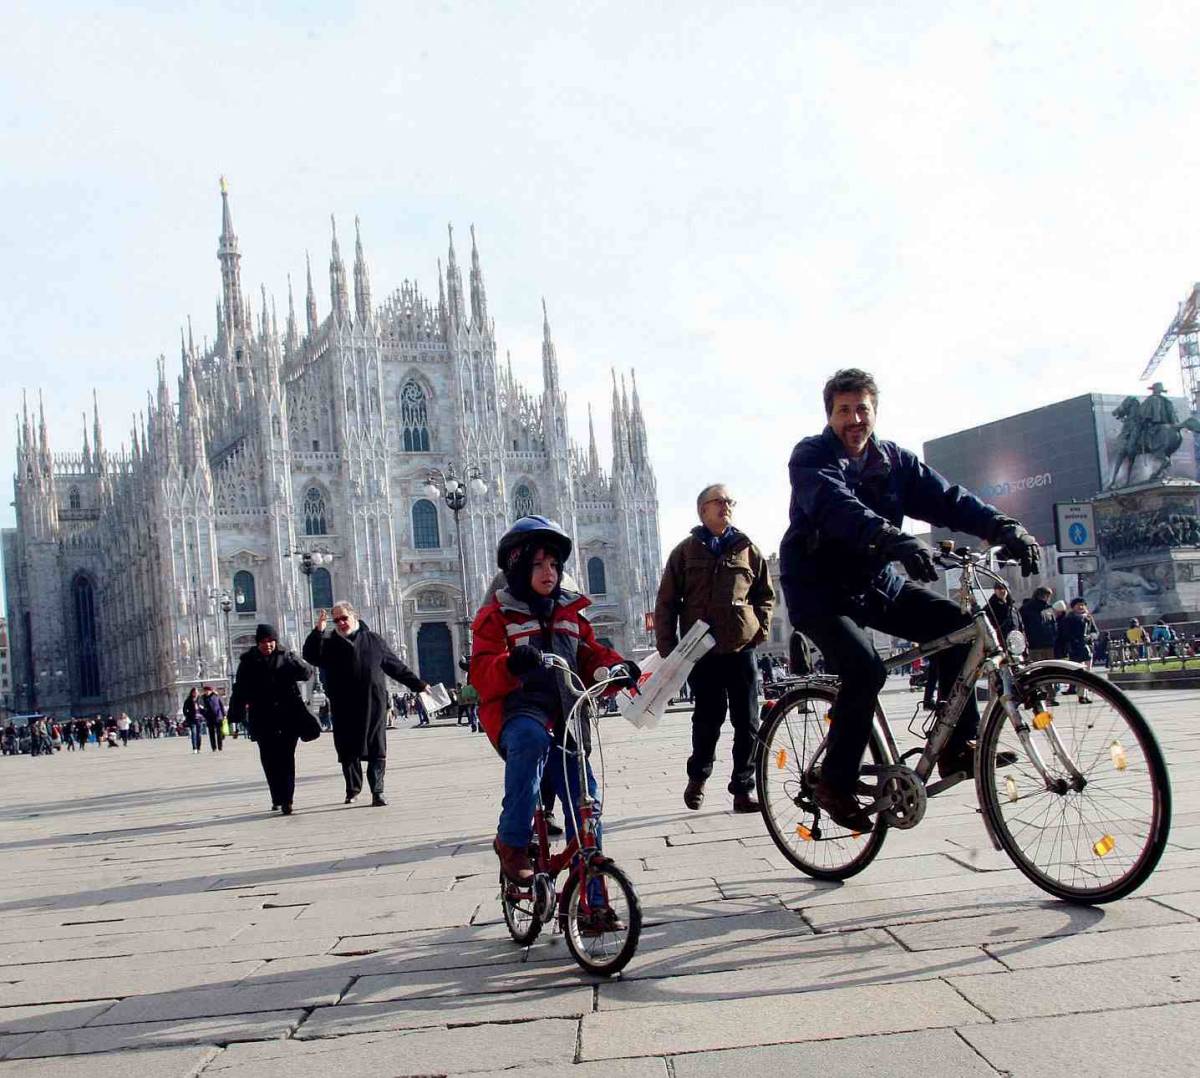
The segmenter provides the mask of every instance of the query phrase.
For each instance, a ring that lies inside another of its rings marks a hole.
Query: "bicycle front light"
[[[1013,630],[1008,635],[1006,639],[1007,650],[1014,655],[1022,655],[1026,651],[1027,643],[1026,637],[1024,633],[1018,630]]]

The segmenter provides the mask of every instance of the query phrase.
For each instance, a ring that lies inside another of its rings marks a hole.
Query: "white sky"
[[[178,328],[188,314],[211,337],[218,276],[219,173],[228,175],[246,289],[256,299],[260,280],[286,310],[286,273],[302,288],[305,247],[312,250],[320,313],[328,313],[328,213],[337,213],[345,255],[359,214],[377,301],[409,276],[436,297],[436,263],[453,220],[462,260],[475,222],[499,344],[528,386],[540,388],[540,296],[546,295],[577,440],[586,439],[586,401],[595,402],[602,459],[608,460],[609,366],[636,367],[658,479],[667,549],[694,523],[694,492],[723,479],[740,499],[737,521],[769,553],[786,527],[788,453],[796,439],[821,429],[820,384],[839,365],[871,368],[882,385],[880,433],[920,451],[923,440],[1082,392],[1140,392],[1138,373],[1199,271],[1191,211],[1200,180],[1195,10],[1186,4],[553,3],[8,4],[0,50],[0,406],[11,417],[24,389],[44,389],[53,450],[79,448],[81,415],[97,386],[108,447],[125,438],[162,352],[178,371]],[[0,473],[8,484],[15,451],[11,425],[0,440]],[[1160,372],[1173,391],[1180,381],[1174,355]],[[0,526],[15,520],[5,497]]]

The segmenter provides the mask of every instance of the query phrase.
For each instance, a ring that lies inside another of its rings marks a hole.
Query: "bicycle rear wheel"
[[[875,858],[886,836],[887,824],[876,816],[874,829],[868,834],[853,833],[826,817],[812,799],[808,770],[826,735],[830,713],[837,691],[826,686],[800,686],[780,698],[760,731],[756,776],[762,815],[773,841],[790,863],[808,875],[821,880],[843,880],[862,871]],[[867,749],[872,763],[882,766],[887,760],[874,729]]]
[[[1120,689],[1089,671],[1040,669],[1017,675],[1018,709],[1049,774],[1048,782],[1035,769],[1004,710],[996,707],[980,737],[979,797],[998,840],[1020,870],[1038,886],[1060,899],[1081,904],[1108,903],[1131,893],[1150,875],[1165,849],[1170,826],[1171,797],[1168,773],[1160,748],[1146,720]],[[1054,734],[1082,777],[1076,780],[1054,750]],[[996,768],[997,752],[1014,752],[1016,764]],[[1077,694],[1069,696],[1054,688],[1070,682]],[[1045,702],[1058,696],[1056,705]]]
[[[537,914],[535,897],[536,893],[533,884],[523,887],[511,881],[501,872],[499,877],[500,897],[505,923],[514,941],[523,946],[529,946],[540,933],[543,923]]]

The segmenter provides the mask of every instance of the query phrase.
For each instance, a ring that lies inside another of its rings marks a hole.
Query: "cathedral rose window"
[[[400,393],[401,409],[402,443],[405,451],[414,452],[430,451],[427,402],[425,392],[419,383],[411,379],[402,386]]]
[[[516,518],[536,514],[536,505],[535,498],[531,490],[527,485],[522,483],[517,486],[514,491],[514,510]]]

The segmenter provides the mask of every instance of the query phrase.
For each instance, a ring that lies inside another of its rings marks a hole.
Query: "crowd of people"
[[[51,755],[59,751],[84,751],[90,746],[125,747],[132,740],[182,736],[183,726],[182,721],[163,714],[137,718],[121,713],[115,715],[96,715],[91,718],[58,719],[52,716],[35,716],[19,726],[10,720],[4,727],[0,739],[3,755],[29,754],[34,756]]]

